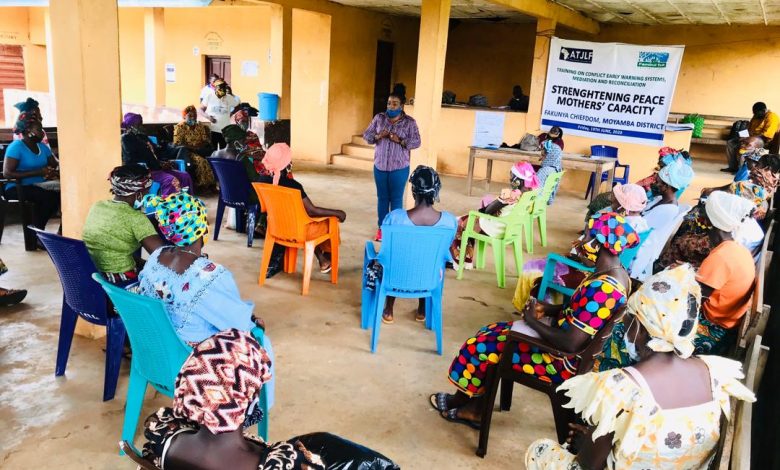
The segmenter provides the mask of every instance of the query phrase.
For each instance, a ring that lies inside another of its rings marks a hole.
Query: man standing
[[[212,73],[208,78],[208,83],[201,89],[200,96],[200,103],[203,103],[207,96],[214,93],[214,81],[221,79],[216,73]]]
[[[757,102],[752,106],[753,116],[749,123],[748,128],[749,137],[758,137],[762,139],[764,147],[772,141],[780,126],[780,118],[776,113],[769,111],[766,104],[762,102]],[[740,155],[739,151],[742,137],[734,137],[727,142],[727,147],[728,167],[720,171],[735,173],[737,172],[741,163]]]
[[[221,79],[218,79],[213,82],[214,88],[214,93],[207,95],[201,104],[201,109],[211,121],[211,134],[212,146],[216,148],[221,148],[226,146],[226,142],[222,135],[222,129],[230,124],[230,114],[233,110],[240,102],[236,97],[228,92],[229,85]]]

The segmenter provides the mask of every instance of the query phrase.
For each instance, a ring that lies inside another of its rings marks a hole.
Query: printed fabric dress
[[[593,337],[627,300],[627,290],[618,280],[611,276],[602,274],[584,279],[575,291],[568,306],[561,311],[553,325],[563,330],[578,328]],[[488,366],[498,364],[506,342],[508,333],[514,322],[501,322],[488,325],[480,329],[475,336],[466,341],[449,369],[449,380],[460,390],[470,396],[480,396],[486,391],[484,384]],[[536,376],[540,380],[559,384],[575,375],[579,362],[579,357],[575,356],[560,357],[541,351],[537,348],[525,343],[519,343],[518,352],[513,354],[512,360],[514,369]]]
[[[639,372],[631,368],[599,373],[589,373],[573,378],[559,387],[571,400],[566,406],[581,414],[588,423],[595,427],[593,439],[613,433],[612,449],[607,460],[607,468],[625,470],[706,469],[716,453],[720,432],[721,413],[729,415],[731,397],[752,402],[756,397],[739,381],[744,376],[737,361],[717,356],[699,356],[709,369],[713,400],[699,405],[663,410],[655,401],[651,391]],[[578,470],[583,469],[575,459],[575,455],[551,439],[540,439],[530,445],[525,457],[527,470]]]

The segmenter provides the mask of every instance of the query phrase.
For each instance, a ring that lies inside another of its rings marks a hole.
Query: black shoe
[[[0,306],[10,306],[15,305],[23,301],[27,294],[27,290],[19,290],[7,289],[4,293],[0,294]]]
[[[266,280],[271,278],[283,270],[279,262],[275,264],[270,264],[267,270],[266,276]]]

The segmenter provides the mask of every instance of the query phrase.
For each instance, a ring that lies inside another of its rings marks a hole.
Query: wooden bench
[[[771,310],[771,306],[764,303],[764,293],[766,288],[767,276],[773,254],[773,251],[769,250],[775,230],[775,222],[773,219],[767,228],[756,268],[756,280],[750,308],[741,322],[738,337],[737,347],[741,349],[747,348],[752,341],[754,337],[764,334]]]
[[[728,116],[706,115],[700,115],[705,121],[701,138],[692,138],[690,143],[709,145],[726,145],[733,123],[739,120],[751,120],[748,118]],[[669,113],[668,120],[669,123],[680,123],[686,114],[684,113]]]

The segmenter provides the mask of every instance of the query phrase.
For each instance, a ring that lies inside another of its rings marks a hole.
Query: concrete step
[[[373,160],[374,156],[374,147],[367,145],[361,145],[355,144],[349,143],[351,144],[343,144],[341,148],[341,153],[344,154],[359,157],[365,158]]]
[[[369,146],[369,145],[373,147],[373,145],[369,144],[363,139],[362,135],[353,135],[352,138],[351,143],[354,144],[358,145]]]
[[[374,162],[372,158],[368,159],[363,157],[344,154],[331,155],[331,164],[348,167],[354,169],[358,169],[370,171],[373,171]]]

